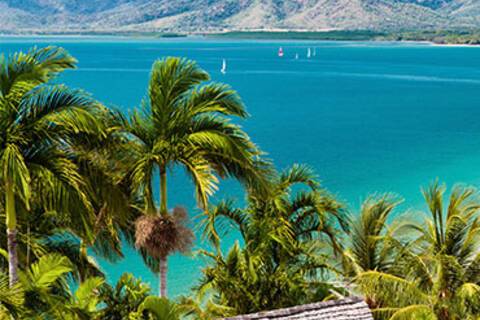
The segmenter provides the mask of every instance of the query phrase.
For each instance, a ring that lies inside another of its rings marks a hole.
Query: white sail
[[[308,48],[307,53],[307,58],[310,58],[311,56],[311,50],[312,49]]]
[[[226,74],[227,68],[227,64],[225,59],[223,59],[221,71],[222,74]]]
[[[299,56],[297,52],[295,55],[295,59],[298,60],[299,58]]]
[[[313,51],[313,56],[316,56],[316,48],[314,48]]]

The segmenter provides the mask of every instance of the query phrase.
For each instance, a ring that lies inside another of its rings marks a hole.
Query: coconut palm
[[[330,291],[336,287],[328,283],[328,276],[336,272],[331,257],[341,252],[340,234],[339,229],[346,224],[343,208],[331,195],[319,186],[312,171],[306,166],[296,165],[281,173],[273,182],[270,195],[264,196],[252,194],[245,209],[235,208],[230,201],[222,202],[213,208],[204,223],[204,231],[213,239],[217,239],[211,234],[223,234],[231,231],[230,224],[240,233],[244,248],[237,243],[224,256],[219,250],[215,253],[203,253],[213,262],[203,272],[203,277],[197,290],[200,297],[209,291],[215,299],[209,302],[211,306],[223,306],[223,309],[216,307],[211,310],[226,312],[222,316],[254,312],[322,300],[330,295]]]
[[[73,90],[61,85],[48,85],[47,83],[63,70],[75,67],[75,60],[64,49],[52,47],[33,49],[27,53],[17,53],[6,57],[0,56],[0,185],[5,194],[4,205],[6,220],[8,244],[10,286],[17,281],[18,268],[17,251],[17,211],[30,211],[32,199],[32,188],[42,190],[38,197],[50,208],[68,202],[71,207],[89,207],[87,195],[83,188],[82,178],[77,171],[77,166],[69,159],[69,147],[70,137],[83,132],[98,133],[98,124],[93,110],[97,104],[90,96],[80,90]],[[90,219],[84,216],[75,218],[79,228],[87,228]]]
[[[229,116],[244,118],[247,114],[237,93],[225,85],[209,82],[209,75],[194,62],[184,59],[170,57],[165,59],[156,61],[153,65],[148,90],[148,97],[144,100],[142,111],[135,111],[125,123],[128,133],[126,147],[133,156],[131,179],[133,187],[144,195],[144,209],[147,216],[137,223],[137,244],[158,260],[161,286],[160,291],[161,296],[166,296],[167,255],[173,251],[182,249],[192,235],[186,232],[187,240],[180,236],[185,230],[168,211],[167,192],[167,175],[176,166],[182,166],[193,180],[199,205],[203,210],[207,208],[208,198],[216,190],[219,177],[234,177],[249,187],[255,186],[266,190],[266,184],[262,176],[266,166],[259,158],[261,153],[239,126],[230,122]],[[160,204],[158,211],[155,209],[152,182],[154,174],[158,174],[160,182],[159,194]],[[175,244],[177,240],[181,245]]]
[[[428,207],[430,216],[423,225],[411,226],[419,235],[398,254],[394,266],[388,273],[374,270],[361,273],[357,276],[356,282],[363,293],[375,299],[378,308],[376,312],[384,318],[397,319],[438,319],[442,320],[459,319],[477,319],[480,315],[480,281],[479,272],[480,251],[479,238],[480,234],[479,219],[480,199],[476,189],[456,186],[451,192],[448,203],[444,203],[445,186],[435,183],[423,191]]]
[[[391,194],[368,197],[362,204],[359,214],[350,220],[349,248],[344,251],[344,265],[346,277],[353,277],[362,272],[373,270],[384,272],[388,272],[394,263],[398,247],[397,240],[398,229],[401,229],[402,225],[390,225],[388,220],[401,202],[397,197]]]

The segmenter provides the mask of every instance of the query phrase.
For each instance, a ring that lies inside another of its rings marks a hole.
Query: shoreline
[[[480,45],[478,44],[455,44],[441,43],[437,43],[431,42],[432,47],[433,46],[440,47],[464,48],[480,48]]]
[[[478,34],[471,34],[461,33],[463,42],[457,43],[459,38],[455,38],[451,33],[434,32],[435,38],[429,33],[390,33],[365,30],[354,30],[352,31],[344,30],[302,31],[294,30],[265,30],[251,31],[195,32],[197,33],[164,32],[107,32],[51,32],[13,33],[5,31],[0,33],[0,39],[5,38],[60,38],[71,39],[78,38],[82,39],[95,38],[99,39],[103,38],[133,40],[138,39],[147,40],[178,39],[231,40],[276,41],[323,41],[389,43],[403,43],[422,44],[443,47],[480,47],[480,43],[473,37]],[[468,43],[463,43],[468,35],[476,42]]]

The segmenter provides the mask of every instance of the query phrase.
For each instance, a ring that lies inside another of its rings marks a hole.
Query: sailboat
[[[312,49],[308,48],[307,53],[307,58],[310,58],[311,56],[311,50]]]
[[[315,58],[316,54],[316,48],[314,48],[313,51],[313,55]]]
[[[284,55],[283,49],[284,48],[280,47],[278,52],[278,56],[281,57],[285,56]]]
[[[226,59],[223,59],[221,71],[222,74],[226,74],[227,68],[227,64]]]
[[[299,55],[297,52],[295,55],[295,60],[298,60],[299,59]]]

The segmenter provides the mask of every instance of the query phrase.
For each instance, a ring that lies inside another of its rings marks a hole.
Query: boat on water
[[[311,56],[311,50],[312,49],[308,48],[307,53],[307,58],[310,58]]]
[[[295,55],[295,60],[298,60],[299,59],[299,55],[297,52]]]
[[[222,67],[220,71],[221,71],[222,74],[226,74],[227,68],[227,64],[226,59],[223,59],[222,63]]]
[[[281,57],[285,56],[284,55],[284,52],[282,47],[280,47],[278,52],[278,56]]]
[[[313,51],[313,55],[315,58],[316,54],[316,48],[314,48]]]

